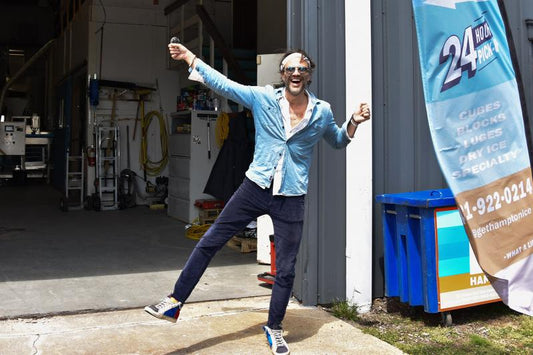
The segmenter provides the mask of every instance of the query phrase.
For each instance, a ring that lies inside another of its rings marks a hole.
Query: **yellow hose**
[[[141,141],[140,162],[147,175],[156,176],[160,174],[166,166],[168,162],[168,134],[167,134],[165,121],[161,113],[157,111],[150,111],[142,118],[141,123],[142,134]],[[156,161],[149,160],[147,149],[148,145],[147,136],[148,129],[154,116],[159,119],[160,136],[160,140],[162,156],[160,160]]]
[[[197,240],[201,239],[201,238],[207,231],[211,225],[212,224],[204,224],[200,225],[198,224],[194,224],[194,223],[199,221],[197,217],[193,223],[186,231],[186,237],[190,239]]]

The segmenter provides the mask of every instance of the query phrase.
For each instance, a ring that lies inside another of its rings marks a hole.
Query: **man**
[[[242,85],[230,80],[200,60],[182,44],[172,43],[168,46],[172,59],[183,60],[188,64],[192,79],[202,82],[215,92],[247,107],[253,114],[256,132],[254,157],[243,182],[230,199],[215,222],[200,240],[190,256],[175,285],[174,291],[159,303],[145,307],[146,311],[156,317],[175,322],[182,306],[189,296],[213,257],[235,233],[247,226],[251,221],[264,214],[269,214],[273,221],[276,258],[276,276],[272,291],[267,325],[263,327],[273,354],[289,354],[289,348],[282,335],[282,323],[291,294],[295,273],[295,264],[302,233],[304,210],[304,200],[308,185],[308,177],[314,145],[323,137],[329,144],[338,149],[344,148],[351,140],[359,124],[371,118],[367,103],[362,103],[357,111],[339,128],[335,122],[329,104],[317,98],[307,90],[315,65],[304,51],[289,52],[283,57],[279,68],[284,87],[276,89],[269,85],[262,87]]]

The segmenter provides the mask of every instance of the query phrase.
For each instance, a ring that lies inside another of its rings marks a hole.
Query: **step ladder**
[[[65,186],[64,196],[60,200],[60,209],[64,211],[73,210],[78,210],[84,208],[84,194],[83,196],[85,173],[85,167],[84,152],[82,151],[80,156],[72,156],[68,150],[66,156],[66,163]]]
[[[110,127],[98,126],[96,132],[96,165],[97,193],[99,200],[97,204],[100,210],[115,210],[119,208],[118,193],[118,188],[120,169],[120,152],[119,131],[117,126]]]

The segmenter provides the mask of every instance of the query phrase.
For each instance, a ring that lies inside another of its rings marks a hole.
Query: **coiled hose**
[[[199,223],[199,218],[196,218],[190,226],[186,229],[186,233],[185,234],[187,238],[195,240],[199,240],[207,231],[211,226],[211,224],[196,224]]]
[[[168,162],[168,136],[165,121],[161,113],[157,111],[150,111],[142,118],[141,122],[142,134],[141,141],[140,162],[147,175],[156,176],[160,174],[166,166]],[[157,161],[153,161],[149,159],[147,151],[148,146],[147,133],[152,120],[155,116],[159,119],[160,137],[161,151],[162,155],[161,159]]]

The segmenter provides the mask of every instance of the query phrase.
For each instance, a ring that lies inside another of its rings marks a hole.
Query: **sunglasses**
[[[309,67],[301,66],[296,67],[292,66],[289,66],[284,68],[285,73],[290,74],[294,73],[297,68],[299,72],[303,74],[304,73],[308,73],[310,72],[310,68]]]

